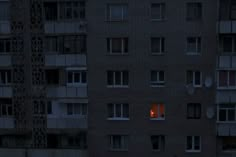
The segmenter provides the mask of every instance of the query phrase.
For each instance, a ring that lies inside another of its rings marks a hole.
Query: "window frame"
[[[190,85],[190,84],[194,87],[197,88],[201,88],[203,83],[202,80],[203,82],[202,77],[202,72],[199,70],[187,70],[186,73],[186,85]],[[200,74],[200,84],[196,84],[196,79],[195,75],[196,77],[196,72],[199,72]],[[191,83],[189,83],[188,82],[188,72],[191,72],[192,74],[192,79]]]
[[[165,87],[166,81],[165,71],[163,70],[151,70],[150,74],[151,72],[150,76],[151,74],[150,82],[150,86],[153,87]],[[152,80],[152,72],[155,72],[156,74],[157,80],[155,81]],[[160,73],[163,72],[163,76],[164,80],[162,82],[160,79]]]
[[[186,21],[201,21],[203,18],[203,6],[201,2],[187,2],[186,5]],[[189,15],[190,11],[193,10],[193,8],[196,14],[196,10],[198,10],[198,15],[196,16],[195,14],[193,18],[192,16],[191,18],[191,15]],[[196,6],[193,6],[194,4]],[[191,4],[192,6],[190,6]],[[200,5],[200,9],[199,7]]]
[[[200,36],[189,36],[188,38],[187,36],[186,47],[186,54],[189,55],[201,55],[202,53],[202,37]],[[189,40],[190,40],[193,39],[195,40],[195,50],[193,52],[189,51]],[[199,45],[200,43],[200,47]]]
[[[236,104],[234,103],[220,103],[222,104],[218,104],[217,107],[217,122],[222,123],[235,123],[236,121]],[[220,113],[221,111],[225,111],[225,120],[220,120],[221,116]],[[230,120],[229,119],[229,111],[233,111],[234,117],[234,119]]]
[[[110,88],[129,88],[129,71],[127,70],[108,70],[107,73],[107,87]],[[117,73],[121,73],[119,74],[120,76],[120,84],[117,84],[116,77]],[[109,76],[109,72],[112,73],[112,84],[109,84],[109,78],[108,78]],[[126,81],[124,79],[124,72],[127,72],[127,80],[128,78],[127,83],[126,85],[125,83]]]
[[[236,78],[236,70],[232,69],[221,69],[223,70],[219,69],[217,71],[217,89],[225,89],[223,90],[230,89],[228,90],[232,89],[236,89],[236,79],[235,81],[235,85],[233,86],[234,85],[230,85],[230,72],[233,72],[231,71],[235,72],[235,80]],[[226,79],[227,83],[226,81],[227,85],[225,86],[220,86],[220,72],[226,72],[227,74],[226,78],[227,80]]]
[[[114,135],[109,135],[109,150],[112,151],[128,151],[128,146],[129,148],[128,144],[129,146],[129,142],[128,139],[129,141],[129,136],[127,135],[118,135],[112,134]],[[114,136],[118,136],[120,138],[119,140],[120,142],[119,141],[120,145],[119,148],[114,148],[115,143],[114,142]]]
[[[109,22],[123,22],[128,21],[128,15],[129,17],[128,12],[128,3],[108,3],[107,6],[106,16],[106,20]],[[121,10],[121,14],[123,16],[118,18],[120,19],[116,19],[112,18],[112,8],[110,7],[122,7]],[[125,9],[127,9],[126,12],[127,15],[125,17]]]
[[[149,111],[150,112],[149,115],[149,119],[151,120],[155,120],[153,121],[158,120],[158,121],[161,120],[159,121],[165,120],[166,116],[166,105],[163,103],[152,103]],[[157,108],[157,117],[152,117],[152,114],[155,114],[155,112],[152,112],[152,106],[154,106],[154,104]],[[161,113],[160,109],[161,111],[161,105],[163,105],[164,113]],[[161,116],[162,114],[163,116],[164,117]]]
[[[202,113],[202,107],[201,103],[188,103],[187,106],[187,119],[201,119]],[[193,115],[190,115],[192,114],[188,112],[191,112],[188,110],[191,110],[190,107],[194,109],[192,109],[193,111]],[[199,112],[199,116],[198,114]]]
[[[190,153],[200,153],[201,152],[201,148],[202,142],[201,136],[186,136],[186,143],[185,152]],[[196,140],[197,139],[194,139],[198,137],[199,139],[199,149],[195,149],[196,145],[196,142],[195,144]],[[188,149],[188,137],[191,137],[191,149]]]
[[[165,139],[166,141],[165,135],[150,135],[150,139],[152,147],[152,151],[154,151],[157,152],[155,151],[159,152],[165,149]],[[152,137],[154,137],[159,138],[157,140],[158,144],[158,148],[156,149],[155,150],[153,146],[154,146],[153,140],[152,142]]]
[[[67,80],[66,85],[69,86],[87,86],[87,70],[67,70],[66,73],[67,76]],[[75,76],[76,78],[75,74],[79,74],[79,80],[77,83],[75,80]],[[69,82],[70,79],[69,78],[70,72],[72,75],[72,79],[71,81],[73,82]],[[86,81],[84,83],[83,80],[84,78],[82,77],[85,77]]]
[[[108,115],[107,120],[130,120],[130,116],[129,105],[128,103],[118,103],[120,104],[116,103],[110,103],[106,105],[108,106],[107,107]],[[128,109],[128,117],[125,117],[124,112],[124,106],[127,105]],[[121,114],[120,112],[120,116],[121,117],[117,116],[117,110],[116,112],[117,108],[117,105],[120,105],[121,109],[120,107]],[[109,113],[109,108],[110,104],[112,107],[113,113],[113,114],[111,118],[110,116],[111,113]]]
[[[108,37],[107,40],[107,53],[110,55],[128,55],[129,53],[129,41],[128,37]],[[119,52],[113,52],[113,40],[121,40],[121,49],[120,47],[121,51]]]
[[[150,17],[151,21],[164,21],[166,18],[166,3],[162,2],[154,2],[156,3],[151,3],[150,8]],[[153,18],[153,5],[159,5],[160,9],[159,11],[160,15],[161,16],[157,18]]]
[[[159,36],[161,37],[151,37],[151,43],[150,41],[151,50],[151,54],[154,55],[164,55],[166,50],[165,49],[165,41],[166,43],[165,39],[166,41],[165,37]],[[154,42],[154,40],[160,40],[158,42],[159,46],[159,50],[157,51],[153,51],[154,47],[153,49],[154,44],[153,46]]]
[[[87,117],[88,113],[88,104],[86,103],[65,103],[66,107],[66,109],[65,116],[68,117]],[[71,113],[69,113],[69,106],[71,106]],[[83,108],[84,106],[86,110],[85,114]],[[77,112],[76,107],[78,107],[77,109],[80,109],[78,110],[79,112],[78,114]]]

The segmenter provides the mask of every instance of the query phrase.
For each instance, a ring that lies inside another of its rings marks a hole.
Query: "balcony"
[[[0,156],[5,157],[5,156],[12,157],[32,157],[88,157],[88,153],[86,150],[72,149],[0,149]]]
[[[45,31],[46,34],[61,33],[86,33],[87,31],[87,26],[86,22],[80,21],[79,22],[75,21],[71,22],[70,20],[70,22],[58,21],[51,21],[49,22],[50,21],[46,22],[45,23],[44,27]]]
[[[14,118],[13,117],[11,118],[7,117],[9,118],[0,118],[0,128],[3,129],[7,129],[14,128]]]
[[[0,21],[0,34],[10,34],[10,21]]]
[[[51,55],[46,55],[45,58],[45,66],[86,66],[86,55],[82,54],[63,54],[61,55],[55,54]]]
[[[8,86],[0,86],[0,97],[3,97],[8,98],[12,97],[12,87]]]
[[[87,129],[87,117],[85,116],[75,116],[71,117],[67,116],[62,117],[64,116],[60,117],[48,117],[47,122],[47,127],[50,128],[64,129],[65,128],[76,128]]]
[[[11,60],[11,56],[9,55],[7,55],[3,54],[5,55],[0,55],[0,66],[11,66],[12,64]]]
[[[219,56],[217,60],[218,66],[219,69],[223,69],[236,68],[236,56],[221,55],[223,56]]]
[[[220,136],[236,136],[236,122],[218,122],[217,125],[217,135]]]
[[[59,98],[57,97],[64,98],[73,98],[77,97],[82,98],[86,98],[87,96],[87,86],[76,86],[70,87],[64,86],[60,86],[58,87],[48,87],[47,90],[47,97],[55,97]]]

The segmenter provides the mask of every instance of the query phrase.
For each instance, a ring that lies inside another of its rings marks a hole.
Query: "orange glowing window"
[[[151,105],[150,114],[150,118],[157,119],[164,119],[165,117],[165,108],[164,104],[153,104]]]

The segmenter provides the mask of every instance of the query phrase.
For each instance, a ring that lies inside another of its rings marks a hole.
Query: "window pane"
[[[193,72],[191,71],[187,71],[187,84],[192,84],[193,82]]]
[[[80,83],[81,82],[80,77],[81,73],[77,72],[72,73],[74,74],[74,83]]]
[[[198,71],[196,71],[195,74],[195,85],[201,85],[201,73]]]
[[[128,85],[129,83],[129,75],[128,71],[123,71],[123,85]]]
[[[86,83],[87,81],[87,77],[86,72],[82,72],[82,83]]]
[[[107,84],[109,85],[113,85],[114,84],[113,79],[113,74],[115,74],[111,71],[108,71],[107,74]]]
[[[113,149],[121,149],[121,136],[117,135],[113,135],[115,136],[112,136],[113,140]]]
[[[165,117],[165,109],[164,104],[159,104],[159,109],[160,117],[163,118]]]
[[[119,71],[115,72],[115,85],[121,85],[121,73],[122,72]]]
[[[112,52],[115,53],[121,53],[122,51],[122,42],[121,38],[112,38]]]
[[[234,121],[235,119],[235,110],[228,110],[228,121]]]
[[[68,105],[67,103],[67,113],[68,115],[72,115],[73,113],[73,104],[69,103]]]
[[[123,117],[125,118],[129,118],[129,105],[127,104],[123,104]]]
[[[117,104],[115,105],[116,109],[115,108],[116,111],[116,117],[121,117],[121,104]]]
[[[198,136],[194,136],[195,140],[194,141],[194,145],[195,143],[194,148],[196,150],[200,150],[200,137]]]
[[[233,38],[231,37],[224,37],[223,40],[223,52],[233,52],[233,42],[232,44]]]
[[[197,46],[196,48],[197,44],[197,38],[193,37],[189,37],[188,39],[187,37],[187,52],[194,53],[198,52],[197,51]]]
[[[114,116],[114,107],[113,109],[114,105],[112,104],[108,104],[108,116],[109,118],[113,118]]]
[[[159,81],[164,81],[164,71],[159,71]]]
[[[81,104],[82,106],[82,115],[87,115],[87,104]]]
[[[74,105],[73,103],[74,110],[74,114],[78,114],[76,115],[81,114],[81,112],[82,104],[75,103]]]
[[[161,11],[161,4],[159,3],[154,3],[152,4],[151,5],[151,18],[154,19],[161,19],[162,18]]]
[[[156,82],[157,80],[157,71],[151,71],[151,80],[152,82]]]
[[[235,86],[236,84],[236,71],[229,71],[229,85],[231,86]]]
[[[219,114],[219,121],[226,121],[226,110],[220,109]]]
[[[72,83],[73,73],[72,72],[68,72],[68,83]]]
[[[158,118],[158,113],[157,110],[158,112],[158,108],[157,104],[153,104],[151,105],[150,114],[150,118]]]
[[[191,150],[192,148],[192,136],[187,136],[187,150]]]
[[[158,150],[160,146],[159,145],[159,139],[160,141],[159,136],[151,136],[152,149],[157,150]]]
[[[219,71],[219,86],[222,87],[227,87],[227,81],[228,75],[227,71]]]
[[[160,41],[162,39],[158,38],[151,38],[151,51],[154,53],[160,53],[161,52],[161,48]]]

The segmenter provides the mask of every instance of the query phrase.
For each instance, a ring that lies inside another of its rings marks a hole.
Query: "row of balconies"
[[[64,22],[66,21],[60,22],[56,21],[51,22],[51,21],[49,22],[45,22],[44,26],[44,30],[46,34],[59,33],[86,33],[86,22],[80,21],[74,21]],[[9,34],[11,32],[10,27],[10,22],[8,21],[0,21],[0,34]]]

